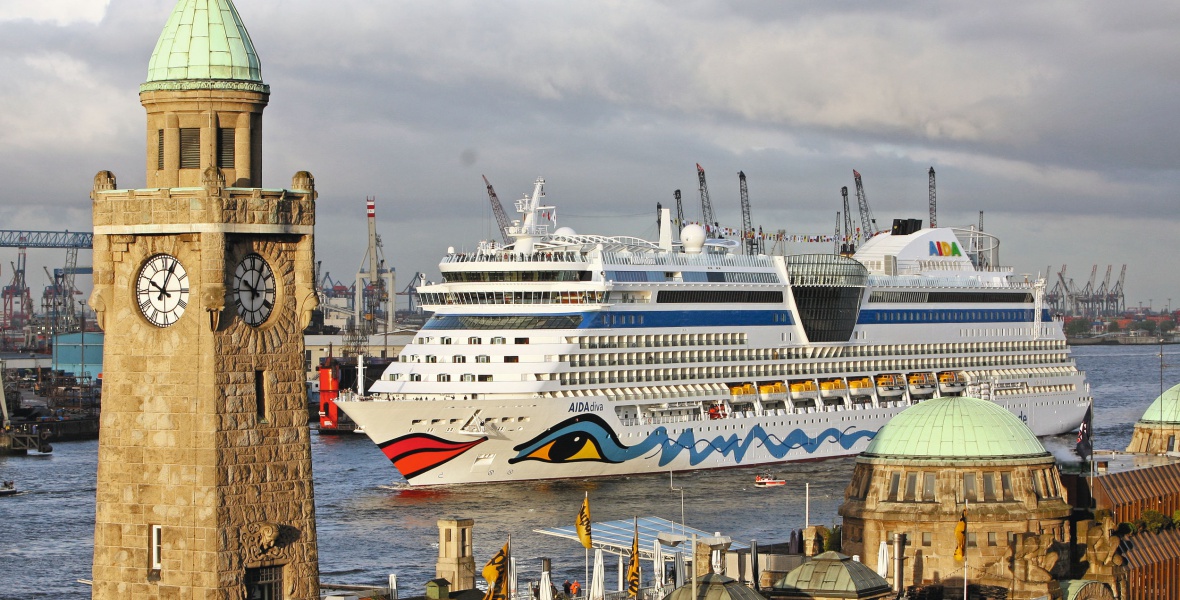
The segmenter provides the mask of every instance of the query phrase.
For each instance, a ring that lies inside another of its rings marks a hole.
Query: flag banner
[[[1091,456],[1093,451],[1092,442],[1092,404],[1088,409],[1079,429],[1076,444],[1075,450],[1079,457],[1084,458]]]
[[[509,600],[509,579],[508,575],[510,547],[510,540],[502,548],[485,566],[482,571],[482,575],[488,583],[488,589],[482,600]]]
[[[965,508],[955,529],[956,548],[954,552],[954,560],[958,562],[964,561],[967,543],[967,511]]]
[[[638,598],[640,590],[640,574],[639,553],[637,523],[636,521],[635,532],[631,549],[627,574],[627,591],[629,596],[633,598]]]
[[[592,537],[590,511],[588,501],[588,492],[576,519],[576,530],[579,538],[583,546],[587,549],[592,548]]]

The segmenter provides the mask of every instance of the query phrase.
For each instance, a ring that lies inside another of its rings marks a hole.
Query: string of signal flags
[[[511,562],[511,535],[504,545],[483,568],[482,574],[488,584],[488,588],[482,600],[510,600],[512,595],[509,570]],[[627,570],[626,585],[629,598],[639,598],[641,584],[640,571],[638,527],[636,518],[634,528],[634,533]],[[575,530],[581,543],[588,552],[593,546],[593,538],[588,491],[575,520]],[[590,586],[588,600],[603,600],[603,586]]]

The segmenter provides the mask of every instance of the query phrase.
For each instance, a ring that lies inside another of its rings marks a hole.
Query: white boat
[[[767,473],[756,475],[754,483],[755,487],[772,487],[785,486],[786,482],[785,480]]]
[[[18,488],[15,486],[15,482],[10,480],[0,482],[0,497],[14,495],[19,492]]]
[[[1042,305],[1043,281],[1024,281],[999,264],[997,238],[972,229],[901,229],[871,237],[851,258],[835,254],[745,255],[732,240],[710,240],[701,226],[687,225],[675,242],[668,210],[661,211],[659,240],[576,234],[570,227],[556,228],[556,207],[544,203],[543,180],[537,180],[532,194],[516,202],[519,220],[506,229],[512,244],[482,243],[471,252],[450,250],[439,263],[443,281],[417,287],[422,306],[434,313],[365,397],[338,402],[413,486],[585,477],[760,465],[858,454],[890,418],[923,397],[912,394],[903,373],[950,372],[965,386],[958,393],[994,401],[1020,417],[1040,437],[1077,429],[1091,402],[1085,376],[1076,368],[1058,320],[1052,319]],[[819,403],[817,381],[847,380],[850,397]]]

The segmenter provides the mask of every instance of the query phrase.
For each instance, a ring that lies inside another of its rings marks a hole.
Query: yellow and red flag
[[[638,598],[640,589],[640,572],[637,520],[635,526],[635,530],[628,568],[627,577],[627,587],[628,595],[633,598]]]
[[[488,589],[482,600],[509,600],[510,593],[509,588],[510,584],[508,575],[510,560],[510,538],[499,552],[486,564],[481,573],[488,584]]]
[[[588,501],[588,492],[587,492],[576,520],[576,528],[577,534],[583,546],[587,549],[592,548],[592,540],[590,511]]]

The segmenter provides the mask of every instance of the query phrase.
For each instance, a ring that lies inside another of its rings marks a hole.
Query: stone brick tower
[[[215,598],[318,599],[318,570],[311,458],[303,376],[303,331],[317,302],[313,290],[314,178],[307,172],[295,173],[290,190],[261,188],[261,114],[270,97],[250,38],[230,0],[179,0],[156,46],[140,96],[147,113],[147,189],[117,189],[113,173],[97,173],[92,194],[94,230],[94,290],[89,302],[105,332],[104,393],[99,450],[92,596],[97,599]]]

